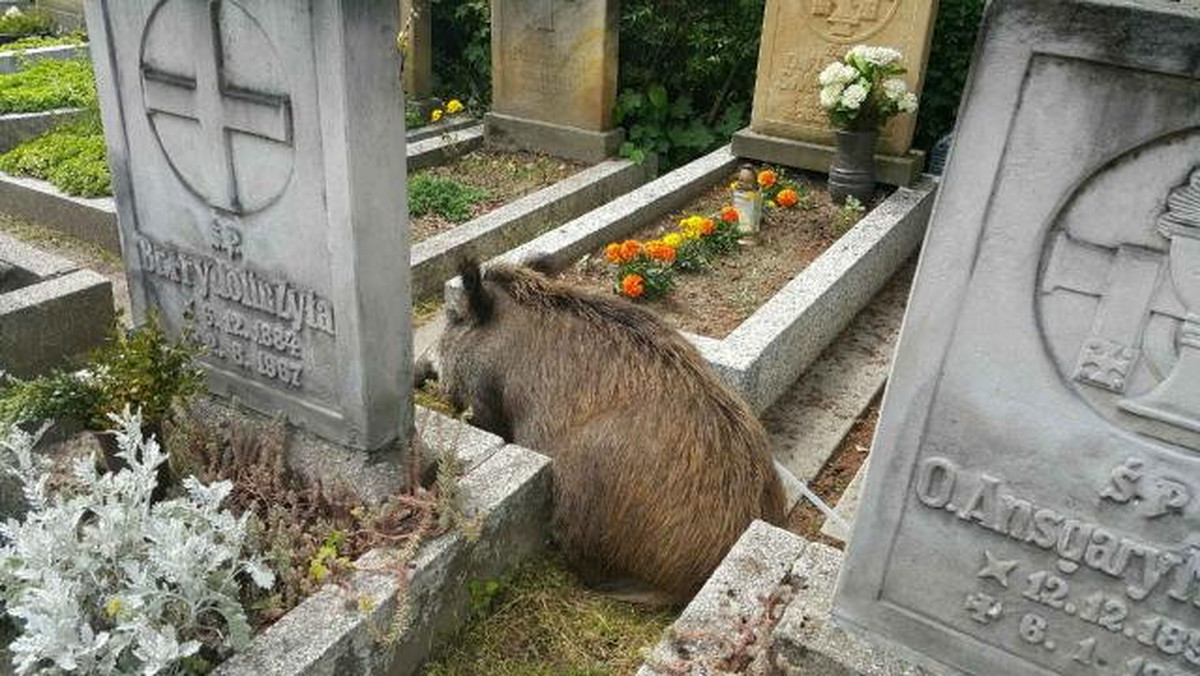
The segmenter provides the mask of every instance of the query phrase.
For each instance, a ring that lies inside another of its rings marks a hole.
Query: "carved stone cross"
[[[212,206],[234,213],[242,213],[230,135],[235,132],[287,144],[292,140],[291,103],[287,95],[237,88],[224,79],[224,51],[220,17],[222,0],[186,3],[187,10],[193,14],[187,24],[194,32],[196,77],[160,71],[143,64],[146,109],[150,115],[168,115],[197,121],[202,132],[201,152],[206,155],[200,165],[215,171],[214,166],[223,168],[222,175],[211,175],[205,190],[195,185],[192,189],[202,192]]]

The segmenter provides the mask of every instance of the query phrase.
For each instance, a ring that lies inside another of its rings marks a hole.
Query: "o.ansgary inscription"
[[[980,625],[1012,632],[1030,649],[1061,656],[1065,664],[1091,668],[1097,673],[1127,676],[1186,676],[1200,666],[1200,543],[1167,547],[1119,535],[1094,522],[1033,501],[1008,488],[1006,480],[985,473],[969,471],[946,458],[933,455],[920,463],[913,489],[921,505],[969,525],[995,533],[1028,548],[1049,552],[1059,557],[1054,570],[1047,570],[1020,558],[1006,557],[986,546],[981,550],[978,569],[974,573],[979,587],[964,597],[962,609],[968,619]],[[1179,515],[1190,505],[1194,490],[1173,478],[1165,485],[1141,470],[1146,461],[1136,460],[1114,470],[1109,484],[1100,489],[1100,498],[1134,509],[1143,490],[1159,496],[1158,509],[1141,515],[1148,520],[1170,514]],[[1120,592],[1075,593],[1071,576],[1083,568],[1101,573],[1120,584]],[[1189,618],[1185,620],[1139,608],[1152,595],[1164,596]],[[1058,624],[1083,622],[1084,636],[1065,641]],[[1007,606],[1015,601],[1036,603],[1040,610],[1010,614]],[[1159,658],[1127,657],[1134,643],[1154,650]]]

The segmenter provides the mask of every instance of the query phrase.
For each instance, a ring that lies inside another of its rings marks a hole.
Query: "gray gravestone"
[[[835,612],[839,619],[924,656],[927,663],[971,674],[1171,676],[1200,673],[1200,14],[1195,7],[1155,0],[994,0],[989,8],[945,182],[940,192],[884,406]]]
[[[277,412],[331,440],[356,448],[377,448],[411,428],[409,252],[406,221],[405,152],[396,0],[324,0],[312,3],[285,3],[266,0],[96,0],[86,5],[133,305],[138,318],[156,308],[169,329],[177,334],[192,316],[198,337],[210,346],[206,360],[211,388],[269,414]]]

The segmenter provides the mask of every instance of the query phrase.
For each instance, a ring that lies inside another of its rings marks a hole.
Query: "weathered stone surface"
[[[810,543],[796,561],[790,575],[795,591],[791,601],[771,635],[772,673],[802,676],[917,676],[928,673],[906,661],[893,652],[873,644],[836,626],[830,616],[838,573],[842,562],[842,552],[819,543]]]
[[[788,532],[760,521],[751,524],[704,586],[654,649],[638,672],[638,676],[655,676],[684,673],[693,676],[728,673],[735,664],[746,663],[738,673],[764,673],[770,634],[784,604],[791,599],[794,588],[788,574],[809,543]]]
[[[542,549],[547,539],[546,525],[549,520],[550,460],[524,448],[509,445],[494,452],[461,480],[464,510],[482,517],[482,530],[479,539],[470,542],[456,530],[424,544],[407,572],[410,577],[402,596],[408,605],[408,623],[393,642],[382,641],[396,617],[397,594],[401,589],[396,572],[387,569],[390,559],[387,550],[373,550],[356,562],[359,568],[344,589],[331,584],[304,602],[256,638],[249,649],[220,665],[214,673],[223,676],[388,674],[399,676],[415,673],[437,642],[445,639],[467,618],[470,601],[468,581],[499,577]]]
[[[18,377],[27,378],[63,365],[70,359],[82,356],[102,343],[113,326],[113,308],[112,285],[108,280],[59,257],[44,253],[4,235],[0,235],[0,266],[7,267],[7,272],[0,276],[0,371]]]
[[[479,148],[484,142],[484,129],[482,124],[475,124],[462,128],[446,128],[443,133],[409,141],[406,149],[408,171],[413,172],[429,167],[447,163],[455,158]]]
[[[195,315],[197,336],[211,347],[205,359],[211,388],[266,413],[279,412],[317,434],[352,448],[382,448],[411,428],[410,301],[407,258],[405,143],[396,36],[399,29],[397,0],[338,0],[301,4],[248,0],[133,2],[105,0],[86,4],[101,102],[134,311],[139,318],[157,307],[168,330],[180,332],[186,314]]]
[[[861,501],[862,486],[869,466],[869,458],[861,466],[843,492],[833,509],[836,519],[827,518],[822,525],[821,533],[826,536],[845,543],[850,539],[853,526]]]
[[[799,479],[807,482],[813,480],[884,385],[899,333],[911,280],[910,271],[900,271],[870,302],[830,344],[807,371],[761,416],[770,436],[775,457]]]
[[[487,119],[489,141],[541,150],[568,157],[597,162],[620,145],[620,133],[614,132],[612,116],[616,98],[619,4],[614,0],[497,0],[492,3],[492,68],[493,88],[492,113]]]
[[[68,196],[49,183],[43,180],[14,176],[0,172],[0,211],[12,216],[26,220],[66,234],[116,254],[121,252],[120,238],[117,223],[116,207],[112,198],[84,198]]]
[[[407,97],[415,101],[425,100],[432,96],[433,81],[432,70],[432,47],[433,39],[430,0],[398,0],[401,26],[407,30],[407,49],[405,54],[403,79],[404,89]]]
[[[746,127],[733,135],[731,146],[736,156],[822,173],[828,173],[836,150],[833,146],[763,134]],[[900,156],[881,154],[875,155],[876,180],[880,183],[899,186],[910,185],[919,178],[925,164],[925,154],[918,150],[911,150]]]
[[[1200,274],[1200,8],[1185,3],[1093,1],[992,0],[952,155],[922,258],[882,413],[861,506],[841,579],[836,614],[843,621],[916,651],[946,670],[980,674],[1180,674],[1196,670],[1182,639],[1200,633],[1194,601],[1200,597],[1200,511],[1197,457],[1200,447]]]
[[[930,0],[767,0],[751,124],[752,130],[765,135],[834,146],[832,129],[825,112],[818,104],[818,75],[829,63],[842,57],[849,48],[857,44],[893,47],[903,52],[907,84],[911,90],[919,93],[929,49],[937,3]],[[884,128],[879,141],[880,154],[902,156],[909,150],[915,125],[915,116],[898,116]]]

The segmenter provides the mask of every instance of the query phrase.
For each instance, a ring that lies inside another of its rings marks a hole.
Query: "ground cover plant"
[[[614,243],[581,259],[576,265],[559,273],[561,279],[598,293],[614,293],[635,299],[657,313],[675,328],[717,338],[726,336],[821,254],[857,222],[866,209],[861,205],[836,206],[830,199],[821,176],[806,173],[784,174],[781,169],[769,171],[768,204],[760,231],[751,237],[737,232],[738,215],[731,205],[731,188],[737,175],[729,176],[681,210],[668,215],[633,234],[629,239]],[[879,191],[876,202],[887,193]]]
[[[419,241],[448,230],[466,221],[480,216],[514,200],[560,181],[583,169],[584,165],[542,154],[520,151],[507,151],[486,147],[462,156],[449,163],[416,172],[409,179],[409,207],[413,241]]]
[[[532,676],[633,674],[643,660],[643,653],[654,645],[676,616],[674,610],[654,609],[616,601],[585,588],[557,555],[527,564],[510,577],[499,580],[475,580],[468,582],[472,600],[472,619],[435,657],[423,672],[427,676]]]
[[[0,52],[22,52],[26,50],[49,47],[80,45],[87,43],[87,34],[82,31],[75,31],[59,35],[38,35],[26,37],[1,45]]]
[[[12,7],[0,15],[0,36],[24,36],[49,34],[54,29],[54,21],[51,15],[47,12],[37,9],[22,10],[16,7]]]
[[[84,120],[64,125],[19,145],[0,156],[0,170],[15,175],[45,180],[69,195],[84,197],[112,196],[111,174],[107,160],[105,140],[98,116],[89,116]]]
[[[45,59],[28,63],[25,68],[17,72],[0,75],[0,114],[38,112],[62,108],[87,108],[96,106],[96,89],[91,62],[86,59],[55,60]]]

